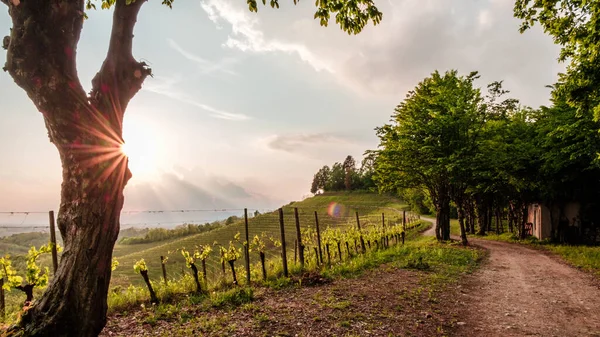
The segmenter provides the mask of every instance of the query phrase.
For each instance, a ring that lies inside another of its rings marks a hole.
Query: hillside
[[[315,226],[315,218],[314,211],[318,214],[321,230],[325,230],[327,227],[354,226],[356,222],[355,212],[359,212],[361,225],[365,227],[374,224],[381,224],[383,212],[387,221],[399,221],[402,216],[401,208],[405,206],[400,200],[390,196],[367,193],[352,193],[330,193],[316,196],[300,201],[291,203],[283,207],[286,240],[288,244],[288,258],[293,258],[293,244],[296,237],[294,207],[298,208],[300,225],[302,229]],[[113,286],[119,285],[125,286],[131,283],[140,285],[143,281],[140,276],[136,275],[132,267],[137,260],[144,258],[148,266],[150,277],[156,280],[161,279],[161,269],[160,256],[168,256],[167,272],[169,277],[179,277],[185,269],[184,259],[177,250],[183,247],[191,249],[195,246],[215,243],[227,245],[237,232],[244,233],[244,222],[240,220],[230,225],[213,230],[209,232],[176,239],[153,243],[134,245],[125,245],[117,244],[113,254],[121,264],[113,274],[112,281]],[[278,239],[280,238],[278,211],[252,216],[249,220],[249,238],[264,233],[268,236]],[[213,257],[208,266],[208,279],[216,279],[221,274],[216,252],[213,252]],[[266,258],[280,256],[280,249],[275,249],[270,243]],[[255,263],[258,259],[253,252],[250,259]]]

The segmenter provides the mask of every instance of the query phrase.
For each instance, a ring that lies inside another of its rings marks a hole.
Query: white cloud
[[[235,121],[243,121],[251,119],[250,117],[244,114],[234,113],[221,110],[204,103],[198,101],[189,95],[173,88],[181,80],[181,76],[167,78],[157,77],[152,81],[144,85],[143,90],[151,92],[165,96],[190,105],[197,107],[210,113],[209,116],[221,119]]]
[[[271,11],[265,10],[257,14],[249,12],[244,2],[229,0],[201,0],[202,7],[213,21],[231,28],[231,32],[223,45],[249,52],[283,52],[295,55],[317,70],[325,70],[332,75],[340,86],[348,88],[358,95],[373,99],[395,100],[400,99],[421,80],[435,70],[457,69],[463,74],[477,69],[482,75],[482,81],[504,80],[507,87],[527,105],[547,104],[548,93],[544,86],[555,82],[557,73],[564,68],[556,62],[558,48],[552,44],[552,40],[537,28],[522,35],[518,32],[519,21],[513,18],[511,0],[484,0],[474,2],[470,0],[408,0],[377,3],[384,14],[382,23],[374,27],[370,25],[358,36],[350,36],[341,32],[332,21],[329,28],[320,27],[310,16],[314,9],[314,4],[301,2],[295,7]]]
[[[224,0],[203,0],[201,5],[208,15],[209,19],[218,25],[222,20],[231,25],[232,33],[228,38],[224,45],[230,48],[236,48],[246,52],[246,51],[259,53],[264,52],[280,52],[299,55],[300,59],[306,62],[310,65],[317,71],[326,71],[332,73],[334,72],[333,67],[327,62],[316,55],[306,46],[300,43],[296,43],[278,39],[267,38],[261,29],[259,20],[251,17],[247,8],[241,8],[234,6],[231,2]]]
[[[184,57],[189,60],[197,63],[202,73],[207,73],[220,72],[225,73],[231,75],[239,75],[231,69],[230,70],[231,65],[237,62],[235,59],[230,58],[226,58],[218,62],[212,62],[207,60],[188,51],[183,48],[172,39],[168,39],[168,45]]]

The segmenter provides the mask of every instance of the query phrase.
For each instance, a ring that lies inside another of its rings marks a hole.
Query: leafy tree
[[[342,165],[344,170],[344,183],[345,187],[348,191],[352,189],[353,181],[353,176],[356,170],[356,163],[354,159],[351,155],[348,155],[344,161]]]
[[[2,4],[7,5],[12,22],[11,35],[3,39],[3,47],[8,51],[4,69],[27,94],[43,116],[50,140],[56,147],[60,155],[63,171],[63,180],[58,225],[66,248],[59,267],[47,290],[39,301],[23,315],[21,322],[11,331],[27,335],[62,335],[97,336],[106,324],[107,296],[110,279],[112,251],[119,232],[119,219],[124,200],[123,189],[131,177],[127,159],[121,150],[123,117],[128,104],[140,89],[144,80],[153,73],[146,63],[137,61],[132,52],[134,27],[144,0],[116,0],[24,1],[0,0]],[[85,92],[78,76],[76,63],[78,43],[87,10],[94,9],[99,2],[101,9],[115,8],[107,55],[100,69],[92,81],[92,88],[89,94]],[[318,0],[315,16],[323,27],[327,25],[332,14],[341,29],[350,34],[358,34],[369,21],[377,25],[383,17],[372,0]],[[257,0],[248,0],[250,11],[258,11]],[[163,5],[171,7],[174,0],[162,0]],[[279,1],[273,0],[269,5],[279,8]]]
[[[546,33],[553,37],[555,43],[562,46],[559,58],[562,62],[569,61],[566,73],[559,76],[560,81],[555,90],[563,93],[567,103],[577,108],[582,113],[595,111],[596,117],[600,117],[600,46],[598,42],[600,38],[600,31],[598,27],[600,20],[600,2],[596,1],[566,0],[517,0],[514,9],[515,16],[522,20],[520,31],[524,32],[537,23],[541,25]]]
[[[478,73],[472,73],[465,77],[459,76],[456,71],[449,71],[442,75],[436,71],[429,77],[420,82],[414,90],[409,92],[406,98],[396,109],[392,123],[376,129],[380,140],[376,173],[376,179],[381,189],[394,192],[400,188],[422,187],[427,190],[435,206],[437,222],[436,235],[439,240],[448,240],[450,235],[450,203],[452,196],[452,189],[458,187],[456,160],[470,151],[470,134],[478,123],[479,108],[482,99],[479,90],[473,87],[473,82]]]

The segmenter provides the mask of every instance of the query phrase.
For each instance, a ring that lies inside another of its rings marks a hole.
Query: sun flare
[[[159,129],[150,122],[138,117],[128,119],[126,118],[123,133],[123,137],[125,141],[120,150],[129,160],[129,166],[134,178],[146,180],[154,178],[158,175],[165,160],[165,152],[163,148],[163,143],[160,139],[160,134]]]

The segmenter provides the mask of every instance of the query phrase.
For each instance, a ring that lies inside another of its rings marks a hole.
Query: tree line
[[[354,191],[358,190],[371,191],[376,191],[376,185],[373,179],[374,171],[374,157],[368,155],[362,160],[360,168],[357,168],[355,159],[349,154],[342,163],[336,162],[330,167],[326,165],[321,168],[314,176],[311,185],[311,193],[315,194],[330,191]]]
[[[463,242],[466,243],[466,232],[483,234],[492,229],[492,223],[507,223],[510,231],[521,234],[528,219],[528,206],[535,203],[559,206],[575,200],[581,204],[578,233],[570,233],[564,214],[559,214],[561,226],[552,229],[552,238],[559,241],[578,240],[595,241],[600,220],[596,211],[600,194],[600,170],[598,154],[600,148],[599,125],[592,110],[573,106],[564,90],[568,83],[563,80],[553,86],[551,105],[534,108],[523,106],[504,89],[500,81],[488,84],[485,90],[474,85],[480,74],[476,72],[461,76],[455,69],[444,73],[436,71],[419,83],[396,108],[390,123],[375,129],[380,141],[378,149],[366,151],[364,159],[369,161],[368,179],[378,191],[399,193],[416,211],[436,214],[437,223],[436,234],[440,240],[448,240],[450,235],[450,219],[452,215],[458,218]],[[354,180],[343,177],[362,177],[347,166],[336,163],[336,175],[325,166],[313,178],[313,190],[352,190]]]

